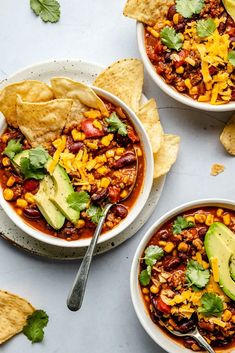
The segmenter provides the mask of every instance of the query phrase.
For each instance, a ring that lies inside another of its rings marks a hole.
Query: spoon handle
[[[195,339],[198,343],[199,343],[201,347],[208,351],[210,353],[215,353],[215,352],[212,348],[203,337],[198,331],[198,329],[193,336],[192,334],[193,339],[194,337]]]
[[[83,299],[85,292],[87,280],[93,255],[97,242],[98,238],[100,234],[105,220],[108,212],[112,206],[112,204],[107,204],[104,208],[102,216],[99,221],[96,229],[86,253],[81,264],[75,279],[74,283],[70,292],[67,300],[67,304],[68,308],[72,311],[76,311],[80,309],[82,305]]]

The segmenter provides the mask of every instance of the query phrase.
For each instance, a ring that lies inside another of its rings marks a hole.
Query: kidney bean
[[[113,166],[114,169],[119,169],[131,164],[135,162],[136,161],[136,157],[134,153],[132,152],[127,152],[126,154],[116,161],[116,162]]]
[[[180,258],[178,257],[170,257],[169,259],[165,261],[163,265],[164,269],[164,270],[169,271],[177,267],[181,262]]]
[[[191,319],[189,320],[186,322],[185,322],[178,326],[178,330],[183,333],[186,333],[192,329],[195,325],[195,324],[194,320]]]
[[[198,236],[202,238],[204,237],[208,229],[208,227],[204,226],[203,226],[199,228],[198,231]]]
[[[116,215],[122,218],[125,218],[127,216],[128,212],[127,208],[125,206],[121,205],[115,205],[117,206],[113,207],[113,210],[115,214]]]
[[[192,345],[196,343],[197,345],[197,342],[192,338],[187,338],[187,336],[184,340],[184,343],[185,347],[191,349]]]
[[[163,240],[167,240],[169,237],[169,232],[166,230],[162,230],[158,232],[157,235],[160,236],[161,239]]]
[[[23,186],[24,186],[24,190],[28,192],[31,192],[36,190],[39,186],[39,181],[34,179],[27,179],[26,181],[25,179]]]
[[[110,201],[114,203],[119,201],[120,199],[120,194],[121,190],[120,187],[113,186],[109,186],[108,191],[108,193]]]
[[[197,324],[203,329],[207,331],[214,332],[215,327],[213,323],[205,322],[206,321],[202,321]]]
[[[186,22],[181,22],[183,23],[180,23],[174,26],[175,30],[178,32],[184,32],[186,24],[184,23]]]
[[[171,5],[168,10],[167,17],[167,19],[171,21],[173,18],[173,17],[176,13],[176,7],[175,5]]]
[[[40,218],[41,214],[40,214],[39,210],[27,207],[25,209],[24,207],[23,213],[27,218],[34,219]]]
[[[76,153],[85,146],[84,145],[82,142],[76,142],[71,144],[68,146],[68,148],[70,152],[75,154]]]
[[[108,195],[108,188],[104,188],[104,189],[96,191],[91,197],[91,200],[94,202],[99,202],[105,199]]]

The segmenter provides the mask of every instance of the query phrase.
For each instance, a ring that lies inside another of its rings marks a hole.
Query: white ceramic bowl
[[[164,79],[156,72],[154,67],[148,57],[146,51],[145,45],[144,30],[144,26],[141,22],[137,22],[137,39],[139,51],[145,67],[151,77],[156,84],[168,95],[181,103],[185,104],[191,107],[207,111],[214,111],[218,112],[231,111],[235,109],[235,102],[230,102],[226,104],[218,105],[214,105],[207,103],[199,102],[184,94],[180,93],[172,86],[166,83]]]
[[[145,173],[142,188],[140,191],[139,195],[134,204],[131,208],[127,217],[116,227],[100,236],[98,243],[102,243],[117,237],[119,233],[126,229],[139,215],[145,205],[150,193],[153,181],[153,170],[154,166],[153,161],[153,156],[151,146],[145,130],[143,126],[133,111],[123,102],[121,100],[110,93],[96,87],[92,87],[97,94],[111,102],[121,107],[125,111],[132,122],[140,138],[145,158]],[[57,246],[74,248],[75,247],[85,247],[89,245],[91,239],[82,239],[69,242],[65,240],[51,236],[32,227],[23,220],[14,210],[9,202],[4,199],[1,187],[0,188],[0,204],[8,216],[18,227],[31,236],[45,243]],[[1,135],[6,126],[5,117],[0,118],[0,133]],[[9,78],[8,82],[14,82],[13,78],[14,76]],[[66,76],[66,71],[63,75]]]
[[[140,268],[139,267],[139,259],[141,258],[145,248],[151,238],[161,227],[165,223],[172,218],[188,210],[199,207],[211,206],[222,207],[230,209],[234,211],[235,209],[235,201],[228,200],[222,199],[203,199],[205,200],[200,200],[189,202],[175,208],[164,215],[158,220],[152,226],[143,237],[136,251],[132,264],[130,278],[130,282],[131,296],[135,311],[144,329],[155,342],[169,353],[186,353],[190,352],[190,351],[174,340],[174,336],[169,336],[152,321],[150,317],[144,302],[141,291],[138,278]]]

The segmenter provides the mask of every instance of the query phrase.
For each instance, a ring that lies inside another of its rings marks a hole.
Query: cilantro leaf
[[[116,132],[122,136],[126,136],[127,135],[127,131],[126,124],[125,124],[120,120],[116,114],[117,113],[112,113],[110,117],[111,118],[107,118],[106,121],[109,125],[108,130],[110,132]]]
[[[230,50],[232,51],[229,51],[228,55],[228,59],[230,63],[234,66],[235,66],[235,50]]]
[[[89,201],[90,201],[90,197],[88,193],[85,191],[81,191],[79,192],[74,192],[70,194],[67,198],[67,201],[70,207],[77,211],[81,211],[85,209],[86,208]]]
[[[97,224],[102,216],[103,214],[102,208],[100,206],[96,205],[94,205],[92,204],[89,208],[86,213],[90,217],[92,222]]]
[[[160,33],[161,42],[165,45],[170,49],[174,49],[178,51],[182,48],[183,40],[182,42],[181,34],[176,32],[174,28],[168,26],[164,28],[163,28]]]
[[[22,150],[22,145],[19,140],[18,140],[13,139],[9,141],[6,148],[4,149],[3,154],[7,155],[11,160],[14,158],[15,154],[20,153]]]
[[[190,18],[195,14],[199,14],[201,11],[204,5],[204,0],[176,0],[176,11],[186,18]]]
[[[47,326],[49,318],[45,311],[41,310],[36,310],[33,314],[28,317],[27,322],[23,329],[23,333],[28,339],[32,341],[32,343],[40,342],[42,341],[44,336],[44,333],[43,328]]]
[[[190,286],[197,291],[199,287],[200,288],[204,288],[207,284],[209,281],[210,276],[210,272],[208,269],[204,269],[197,261],[191,260],[187,263],[186,274],[186,279],[189,285]]]
[[[41,19],[45,22],[52,22],[50,23],[58,22],[60,18],[60,5],[58,1],[54,0],[30,0],[30,6],[36,15],[41,17]]]
[[[46,151],[43,147],[37,147],[35,148],[30,150],[29,153],[29,157],[30,163],[33,168],[38,169],[43,168],[49,157],[47,152]]]
[[[41,168],[39,169],[33,169],[30,163],[30,162],[29,158],[23,157],[20,161],[20,169],[22,174],[24,175],[25,179],[29,179],[31,178],[39,180],[41,180],[44,178],[45,174],[45,170]]]
[[[204,293],[201,298],[201,305],[198,309],[198,311],[206,316],[213,316],[211,315],[217,316],[221,316],[221,315],[223,311],[223,302],[221,298],[217,295],[213,293]]]
[[[157,261],[158,260],[164,256],[164,252],[162,248],[158,246],[153,245],[149,245],[145,250],[145,257],[144,257],[146,265],[151,266],[155,265]]]
[[[150,283],[151,275],[151,270],[152,270],[151,266],[146,266],[148,267],[144,270],[142,270],[139,276],[139,280],[141,284],[141,285],[146,286]]]
[[[176,220],[174,221],[173,226],[173,233],[175,234],[179,234],[185,229],[194,227],[195,224],[193,222],[187,221],[186,217],[178,216]]]
[[[207,37],[211,35],[212,35],[216,28],[216,25],[213,19],[210,18],[206,20],[201,20],[197,21],[197,33],[199,37]]]

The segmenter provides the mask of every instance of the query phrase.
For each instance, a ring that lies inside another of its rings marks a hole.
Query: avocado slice
[[[52,179],[49,175],[46,175],[42,181],[40,182],[40,186],[38,191],[36,195],[34,196],[37,206],[44,217],[50,226],[56,230],[60,229],[64,225],[65,219],[63,215],[55,206],[49,199],[49,198],[54,192],[54,185]]]
[[[232,18],[235,22],[235,4],[234,0],[222,0],[223,3],[225,8],[228,13]]]
[[[51,195],[50,199],[51,201],[61,212],[68,220],[75,224],[79,220],[80,216],[80,212],[75,210],[68,205],[67,199],[70,194],[74,192],[74,190],[68,175],[64,168],[57,164],[56,168],[51,176],[55,187],[55,191],[54,195]]]
[[[232,259],[235,258],[235,235],[228,227],[223,224],[219,222],[214,222],[210,227],[205,237],[204,244],[207,256],[211,265],[213,257],[218,259],[219,279],[219,284],[225,294],[233,300],[235,300],[235,281],[233,280],[234,276],[229,272],[231,271],[230,264]],[[233,269],[234,273],[235,275],[235,269]]]

